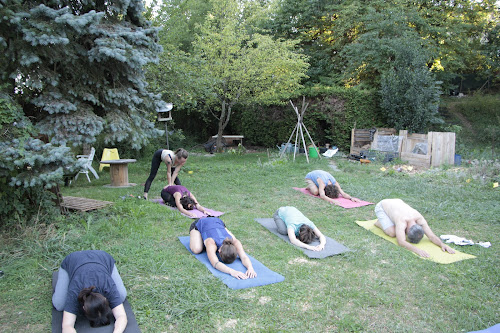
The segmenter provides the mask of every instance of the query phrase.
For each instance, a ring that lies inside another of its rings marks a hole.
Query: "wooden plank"
[[[113,202],[96,200],[94,199],[84,198],[80,197],[64,196],[63,201],[60,206],[69,209],[82,211],[86,211],[103,208],[109,205],[113,205]]]
[[[432,149],[431,166],[439,166],[444,164],[448,164],[452,165],[454,163],[455,147],[455,132],[431,132],[428,134],[432,135]]]
[[[402,152],[401,155],[401,160],[408,162],[408,163],[416,166],[429,167],[431,159],[430,155],[426,155],[416,154],[406,152]]]

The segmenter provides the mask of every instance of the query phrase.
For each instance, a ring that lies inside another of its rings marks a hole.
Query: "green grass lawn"
[[[142,195],[143,185],[149,173],[150,159],[129,165],[129,180],[138,186],[114,190],[102,186],[110,182],[108,169],[100,173],[101,178],[90,183],[82,176],[70,187],[62,188],[63,195],[79,196],[116,202],[112,207],[89,213],[76,213],[56,219],[49,225],[37,225],[3,233],[0,238],[0,269],[6,273],[0,280],[0,332],[49,332],[51,319],[51,274],[69,252],[87,249],[102,249],[113,255],[128,292],[128,297],[143,332],[212,332],[216,331],[327,332],[465,332],[486,328],[500,322],[500,189],[472,177],[466,171],[447,168],[414,174],[380,171],[381,164],[359,165],[340,158],[315,160],[308,164],[302,156],[295,162],[261,152],[239,156],[227,154],[208,156],[200,154],[190,156],[179,177],[205,207],[226,212],[222,217],[228,227],[242,242],[246,251],[269,268],[285,276],[285,282],[250,289],[230,290],[182,247],[177,237],[187,235],[191,220],[163,206],[127,195]],[[348,194],[376,203],[383,198],[401,198],[421,212],[437,235],[453,234],[477,241],[491,241],[491,248],[451,246],[478,258],[445,265],[421,259],[410,252],[385,241],[356,225],[355,220],[375,219],[374,205],[347,210],[293,191],[292,186],[303,187],[306,173],[314,169],[331,171]],[[258,217],[270,217],[277,208],[286,205],[295,206],[314,222],[324,234],[355,251],[319,260],[309,259],[301,251],[279,239],[253,220]],[[149,193],[150,198],[157,198],[166,181],[166,168],[162,165]],[[334,162],[340,171],[332,171],[329,162]]]

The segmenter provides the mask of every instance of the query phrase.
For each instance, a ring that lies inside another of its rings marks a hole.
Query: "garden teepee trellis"
[[[299,112],[298,108],[297,108],[290,99],[290,102],[297,116],[297,123],[294,129],[291,134],[287,143],[281,153],[281,157],[286,151],[286,149],[291,141],[291,140],[295,133],[294,157],[294,161],[297,152],[300,148],[300,139],[302,142],[307,161],[309,164],[309,159],[307,147],[306,142],[304,136],[304,131],[305,131],[314,149],[318,150],[308,131],[303,122],[304,114],[309,104],[305,102],[305,96],[303,96],[301,111]],[[321,154],[317,155],[321,158]],[[300,132],[300,137],[298,136]]]

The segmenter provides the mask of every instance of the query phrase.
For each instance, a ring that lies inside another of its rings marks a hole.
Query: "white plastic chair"
[[[78,160],[83,160],[86,162],[85,163],[82,170],[75,176],[74,180],[76,181],[80,173],[85,174],[86,174],[88,181],[91,182],[90,178],[88,174],[90,170],[97,180],[99,177],[96,171],[92,166],[92,162],[95,154],[95,149],[96,148],[92,147],[89,155],[77,155]]]

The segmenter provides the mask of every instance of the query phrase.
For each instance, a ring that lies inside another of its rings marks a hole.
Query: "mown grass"
[[[103,249],[113,255],[128,291],[128,297],[143,332],[283,331],[300,332],[465,332],[489,327],[499,322],[500,240],[500,191],[489,183],[471,177],[470,170],[442,169],[412,175],[379,171],[380,165],[359,165],[337,158],[333,160],[340,171],[333,171],[326,159],[314,160],[308,165],[302,157],[295,161],[279,159],[275,154],[260,152],[240,156],[225,154],[212,156],[192,155],[180,175],[183,184],[192,190],[202,205],[226,212],[222,217],[231,231],[242,241],[247,252],[273,270],[285,276],[285,282],[256,288],[240,290],[230,290],[187,252],[176,237],[187,234],[191,220],[160,205],[130,196],[142,195],[143,184],[149,173],[150,160],[142,160],[129,166],[129,179],[138,186],[124,189],[113,189],[102,187],[110,182],[108,171],[101,172],[101,178],[89,184],[83,176],[72,186],[64,189],[62,194],[114,201],[112,207],[89,213],[76,213],[56,219],[49,225],[40,225],[4,232],[0,239],[0,269],[6,273],[0,280],[0,319],[2,332],[46,332],[50,330],[51,298],[51,274],[69,252],[86,249]],[[356,225],[354,220],[374,219],[373,206],[346,210],[300,194],[291,186],[303,186],[305,173],[316,168],[331,170],[347,193],[373,202],[398,196],[423,213],[437,235],[454,234],[478,241],[489,241],[494,245],[487,249],[477,246],[455,248],[476,255],[476,259],[443,265],[424,260],[375,236]],[[351,248],[353,252],[320,260],[308,259],[302,252],[278,239],[254,221],[255,217],[271,217],[273,212],[281,205],[294,205],[313,221],[324,233]],[[166,180],[166,171],[162,166],[150,192],[150,199],[158,195]]]

